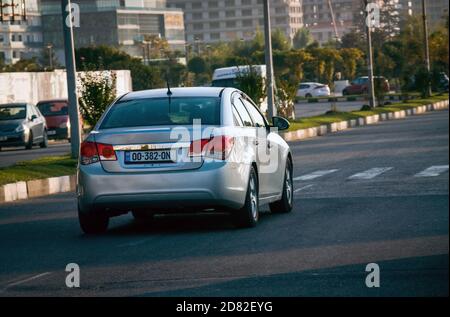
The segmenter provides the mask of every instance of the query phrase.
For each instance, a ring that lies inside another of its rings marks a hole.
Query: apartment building
[[[263,30],[264,26],[263,11],[263,4],[261,0],[167,0],[168,7],[174,8],[178,8],[184,11],[184,16],[186,39],[187,43],[199,43],[230,42],[236,40],[247,40],[252,39],[258,29]],[[292,39],[297,31],[303,26],[302,9],[302,0],[270,0],[271,18],[271,25],[272,29],[281,29],[288,37]]]
[[[2,12],[4,21],[0,23],[0,60],[7,64],[12,64],[23,58],[29,58],[39,55],[43,46],[43,37],[41,27],[41,17],[39,11],[38,0],[27,0],[23,11],[18,12],[17,8],[14,13],[13,7],[4,6]],[[16,0],[13,5],[23,5],[23,2]]]
[[[74,40],[76,48],[85,47],[92,45],[103,45],[114,46],[135,57],[144,57],[143,42],[146,36],[159,36],[167,40],[171,50],[185,51],[185,40],[183,14],[182,10],[166,8],[166,0],[77,0],[76,3],[79,7],[80,13],[79,26],[74,28]],[[64,62],[63,39],[61,16],[61,5],[59,0],[41,0],[42,25],[44,42],[52,44],[59,62]]]

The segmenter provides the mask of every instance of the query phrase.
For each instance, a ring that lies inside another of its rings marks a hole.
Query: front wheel
[[[32,149],[33,145],[33,140],[34,138],[32,132],[30,132],[29,136],[28,141],[25,146],[25,147],[27,150]]]
[[[44,130],[43,136],[43,140],[40,144],[40,147],[43,148],[47,148],[48,146],[48,137],[46,132]]]
[[[98,212],[94,211],[82,212],[78,207],[78,213],[79,223],[81,228],[84,233],[89,234],[98,234],[106,232],[109,222],[109,218],[106,214],[99,211]]]
[[[269,207],[272,213],[287,213],[292,211],[293,205],[293,196],[294,192],[293,190],[292,163],[288,158],[286,165],[283,186],[283,191],[282,196],[280,200],[269,204]]]
[[[237,227],[242,228],[254,227],[257,223],[259,219],[259,201],[258,184],[258,180],[257,175],[255,169],[251,167],[248,185],[246,196],[245,205],[239,210],[235,212],[234,217],[234,223]]]

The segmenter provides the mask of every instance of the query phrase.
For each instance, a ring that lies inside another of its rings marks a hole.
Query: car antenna
[[[167,94],[169,101],[169,113],[170,111],[171,100],[172,92],[170,88],[170,85],[169,80],[167,74],[166,76],[166,80],[167,90]]]

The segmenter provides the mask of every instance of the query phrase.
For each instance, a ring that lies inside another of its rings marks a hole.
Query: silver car
[[[42,148],[46,148],[48,144],[47,132],[47,128],[45,119],[39,110],[34,105],[23,103],[12,103],[8,104],[0,104],[0,150],[4,147],[10,147],[25,146],[26,149],[30,149],[37,144]]]
[[[291,212],[293,204],[292,155],[288,144],[279,136],[278,131],[289,128],[289,122],[281,117],[273,117],[273,125],[269,124],[253,101],[241,91],[233,88],[206,87],[202,88],[182,88],[149,90],[128,93],[117,100],[107,109],[97,124],[81,145],[77,189],[79,222],[84,233],[98,233],[106,231],[110,217],[132,212],[134,218],[149,220],[156,214],[176,212],[228,212],[238,227],[252,227],[258,222],[260,205],[269,204],[271,212]]]

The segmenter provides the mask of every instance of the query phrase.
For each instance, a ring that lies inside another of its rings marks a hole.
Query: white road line
[[[349,177],[348,179],[359,179],[366,180],[375,178],[375,177],[384,173],[394,168],[392,167],[379,167],[375,168],[372,168],[363,172],[355,174]]]
[[[18,282],[11,283],[7,285],[1,290],[3,291],[7,290],[9,288],[22,284],[26,283],[31,281],[42,277],[48,275],[52,273],[50,272],[46,272],[39,274],[22,280],[16,281]]]
[[[443,173],[447,171],[449,169],[449,165],[440,165],[436,166],[432,166],[415,175],[415,177],[433,177],[438,176]]]
[[[333,169],[331,170],[321,170],[313,172],[309,174],[304,175],[293,179],[295,181],[305,181],[315,179],[338,171],[338,169]]]
[[[310,188],[314,186],[313,184],[309,184],[311,185],[307,185],[303,187],[299,188],[295,190],[294,189],[294,193],[296,193],[306,189]]]
[[[150,239],[146,238],[148,239],[136,240],[138,241],[129,242],[121,244],[120,244],[116,247],[130,247],[139,245],[144,243],[148,241]]]

